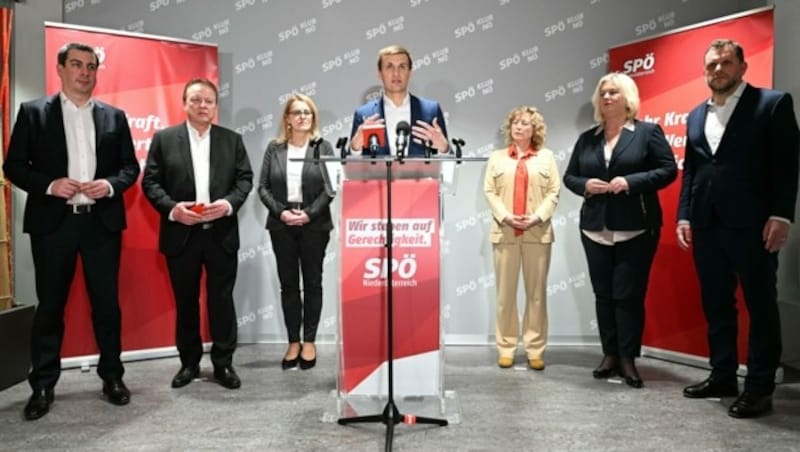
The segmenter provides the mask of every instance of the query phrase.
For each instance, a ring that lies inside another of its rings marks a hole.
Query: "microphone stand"
[[[400,413],[394,399],[393,352],[393,273],[390,268],[387,274],[387,346],[388,368],[388,399],[384,409],[381,414],[358,416],[338,419],[338,425],[346,425],[356,423],[382,423],[386,425],[385,451],[391,451],[394,431],[394,426],[402,422],[409,424],[428,424],[442,426],[448,426],[448,420],[424,417]],[[387,222],[385,247],[387,251],[387,261],[391,268],[393,243],[392,206],[392,159],[386,159],[387,209]],[[401,150],[398,146],[398,160],[401,164],[405,149]]]

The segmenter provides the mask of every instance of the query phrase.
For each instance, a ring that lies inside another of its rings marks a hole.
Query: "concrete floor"
[[[546,354],[547,368],[542,372],[528,371],[521,356],[517,367],[504,370],[496,366],[493,346],[451,346],[446,349],[444,387],[457,393],[462,421],[445,427],[400,424],[395,429],[394,450],[453,451],[541,450],[566,451],[610,450],[631,451],[665,450],[764,451],[800,450],[800,380],[790,374],[774,395],[775,414],[756,420],[736,420],[725,414],[732,399],[717,401],[684,399],[681,395],[682,386],[704,379],[708,371],[644,357],[637,362],[646,387],[638,391],[618,382],[593,380],[590,373],[601,357],[597,347],[551,347]],[[384,449],[385,428],[381,423],[346,426],[321,421],[334,400],[331,393],[336,387],[335,347],[320,344],[318,366],[308,371],[282,371],[279,364],[285,348],[280,344],[241,345],[233,362],[243,382],[241,390],[229,391],[210,380],[212,369],[205,356],[201,379],[181,389],[172,389],[169,382],[179,366],[177,357],[127,363],[125,380],[132,392],[132,402],[126,407],[114,407],[102,399],[97,374],[74,369],[63,372],[50,413],[36,422],[24,421],[22,411],[30,392],[26,382],[0,392],[0,451],[44,450],[192,450],[371,451]]]

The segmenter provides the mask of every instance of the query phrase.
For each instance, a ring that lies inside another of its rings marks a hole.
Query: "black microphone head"
[[[402,134],[405,135],[409,135],[410,133],[411,128],[408,122],[406,121],[401,121],[397,124],[396,129],[396,133],[398,136]]]
[[[311,139],[309,143],[310,146],[315,147],[321,144],[322,140],[323,140],[322,137],[316,137],[312,139]]]

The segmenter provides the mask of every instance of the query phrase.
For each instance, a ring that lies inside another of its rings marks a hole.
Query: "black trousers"
[[[68,213],[57,229],[53,233],[31,235],[31,242],[38,304],[33,323],[31,342],[31,370],[28,377],[31,387],[35,390],[54,387],[60,377],[60,354],[64,331],[64,311],[79,255],[83,265],[84,278],[92,310],[91,315],[96,343],[100,354],[97,371],[101,378],[121,378],[125,370],[120,360],[121,346],[121,314],[118,297],[118,276],[120,263],[121,233],[109,231],[95,213],[76,215]]]
[[[693,229],[693,252],[701,289],[702,303],[708,326],[708,338],[713,379],[734,379],[738,368],[737,347],[737,331],[738,321],[735,296],[737,282],[741,284],[750,319],[747,365],[748,369],[745,381],[745,390],[762,395],[771,394],[774,390],[774,379],[782,350],[779,312],[777,302],[777,276],[778,254],[765,251],[760,228],[742,229],[730,229],[714,223],[711,228]]]
[[[581,232],[581,237],[587,259],[590,276],[596,298],[596,313],[603,354],[609,355],[634,358],[640,355],[645,313],[644,302],[650,270],[654,257],[660,234],[660,229],[652,229],[628,241],[616,243],[612,246],[601,245],[589,239]]]
[[[322,307],[322,275],[325,252],[331,233],[326,230],[313,230],[303,226],[293,226],[269,231],[275,256],[281,288],[281,303],[289,342],[299,342],[301,324],[303,342],[315,342]],[[302,272],[303,295],[301,298],[300,287],[301,270]]]
[[[182,252],[178,256],[167,256],[167,265],[177,309],[176,326],[176,343],[183,366],[198,366],[202,356],[202,340],[200,334],[200,318],[199,305],[201,276],[205,267],[207,302],[206,303],[212,343],[211,358],[214,369],[232,365],[232,357],[237,345],[237,322],[233,298],[233,290],[237,274],[238,258],[236,254],[227,252],[216,238],[211,229],[205,229],[200,225],[196,225],[193,229]]]

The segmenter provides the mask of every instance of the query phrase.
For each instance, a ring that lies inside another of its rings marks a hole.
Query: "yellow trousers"
[[[520,270],[522,274],[525,292],[525,302],[522,320],[522,336],[527,359],[541,359],[546,346],[548,327],[546,298],[547,281],[551,252],[551,243],[523,243],[521,236],[515,238],[515,243],[493,243],[493,249],[496,278],[496,340],[499,356],[513,358],[518,344],[520,325],[517,306],[517,292]]]

